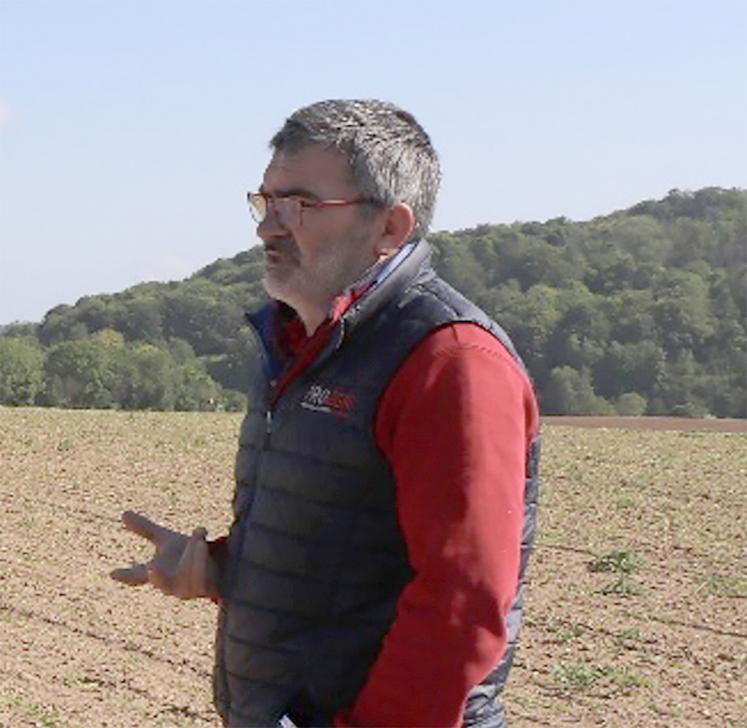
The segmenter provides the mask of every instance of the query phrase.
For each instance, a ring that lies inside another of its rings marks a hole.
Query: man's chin
[[[267,272],[263,278],[263,285],[267,295],[271,298],[282,302],[294,308],[293,302],[297,297],[297,288],[293,286],[292,280],[280,280],[270,272]]]

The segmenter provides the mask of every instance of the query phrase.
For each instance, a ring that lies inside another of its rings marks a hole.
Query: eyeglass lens
[[[248,196],[250,211],[253,218],[258,224],[264,222],[268,213],[271,204],[281,225],[288,227],[300,226],[301,208],[299,201],[292,198],[269,198],[260,193],[253,193]]]
[[[250,193],[247,198],[251,215],[255,222],[260,223],[265,219],[268,209],[267,199],[261,193]]]

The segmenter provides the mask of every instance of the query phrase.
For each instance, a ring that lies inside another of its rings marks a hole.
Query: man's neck
[[[346,286],[334,296],[317,305],[309,304],[295,309],[305,328],[308,337],[312,336],[319,326],[323,322],[329,317],[333,306],[340,296],[348,296],[357,290],[367,287],[389,257],[378,259],[359,274],[353,282]]]
[[[299,317],[303,323],[308,337],[311,337],[316,330],[327,317],[331,306],[331,300],[324,305],[317,307],[306,307],[303,311],[299,309],[296,310]]]

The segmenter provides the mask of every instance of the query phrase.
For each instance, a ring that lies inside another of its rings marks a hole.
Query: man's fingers
[[[193,532],[186,545],[179,562],[173,582],[174,595],[183,599],[188,599],[203,596],[205,585],[205,571],[207,566],[205,537],[207,531],[203,528],[196,528]]]
[[[150,562],[113,570],[110,576],[117,581],[133,586],[149,583],[161,592],[183,599],[190,599],[206,595],[210,589],[210,577],[208,573],[209,559],[207,544],[205,540],[207,532],[204,528],[198,528],[188,537],[160,526],[139,513],[128,511],[123,514],[122,519],[126,528],[152,542],[156,547],[156,554]]]
[[[160,526],[141,514],[131,511],[125,511],[122,515],[122,522],[127,529],[145,538],[154,543],[157,543],[161,534],[164,529]]]
[[[175,595],[174,585],[175,579],[169,574],[160,568],[152,565],[149,565],[147,569],[147,579],[155,588],[167,595]]]
[[[139,586],[148,583],[148,576],[146,567],[142,564],[137,564],[130,567],[116,569],[110,572],[110,577],[116,581],[132,586]]]

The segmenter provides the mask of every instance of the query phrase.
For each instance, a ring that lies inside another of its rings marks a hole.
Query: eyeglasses
[[[248,192],[247,199],[252,218],[259,224],[263,222],[266,218],[270,208],[273,208],[281,225],[288,228],[299,228],[302,223],[302,214],[304,210],[329,208],[363,204],[380,204],[376,200],[365,198],[359,198],[351,200],[325,200],[313,202],[297,197],[290,196],[286,197],[276,197],[263,192]]]

